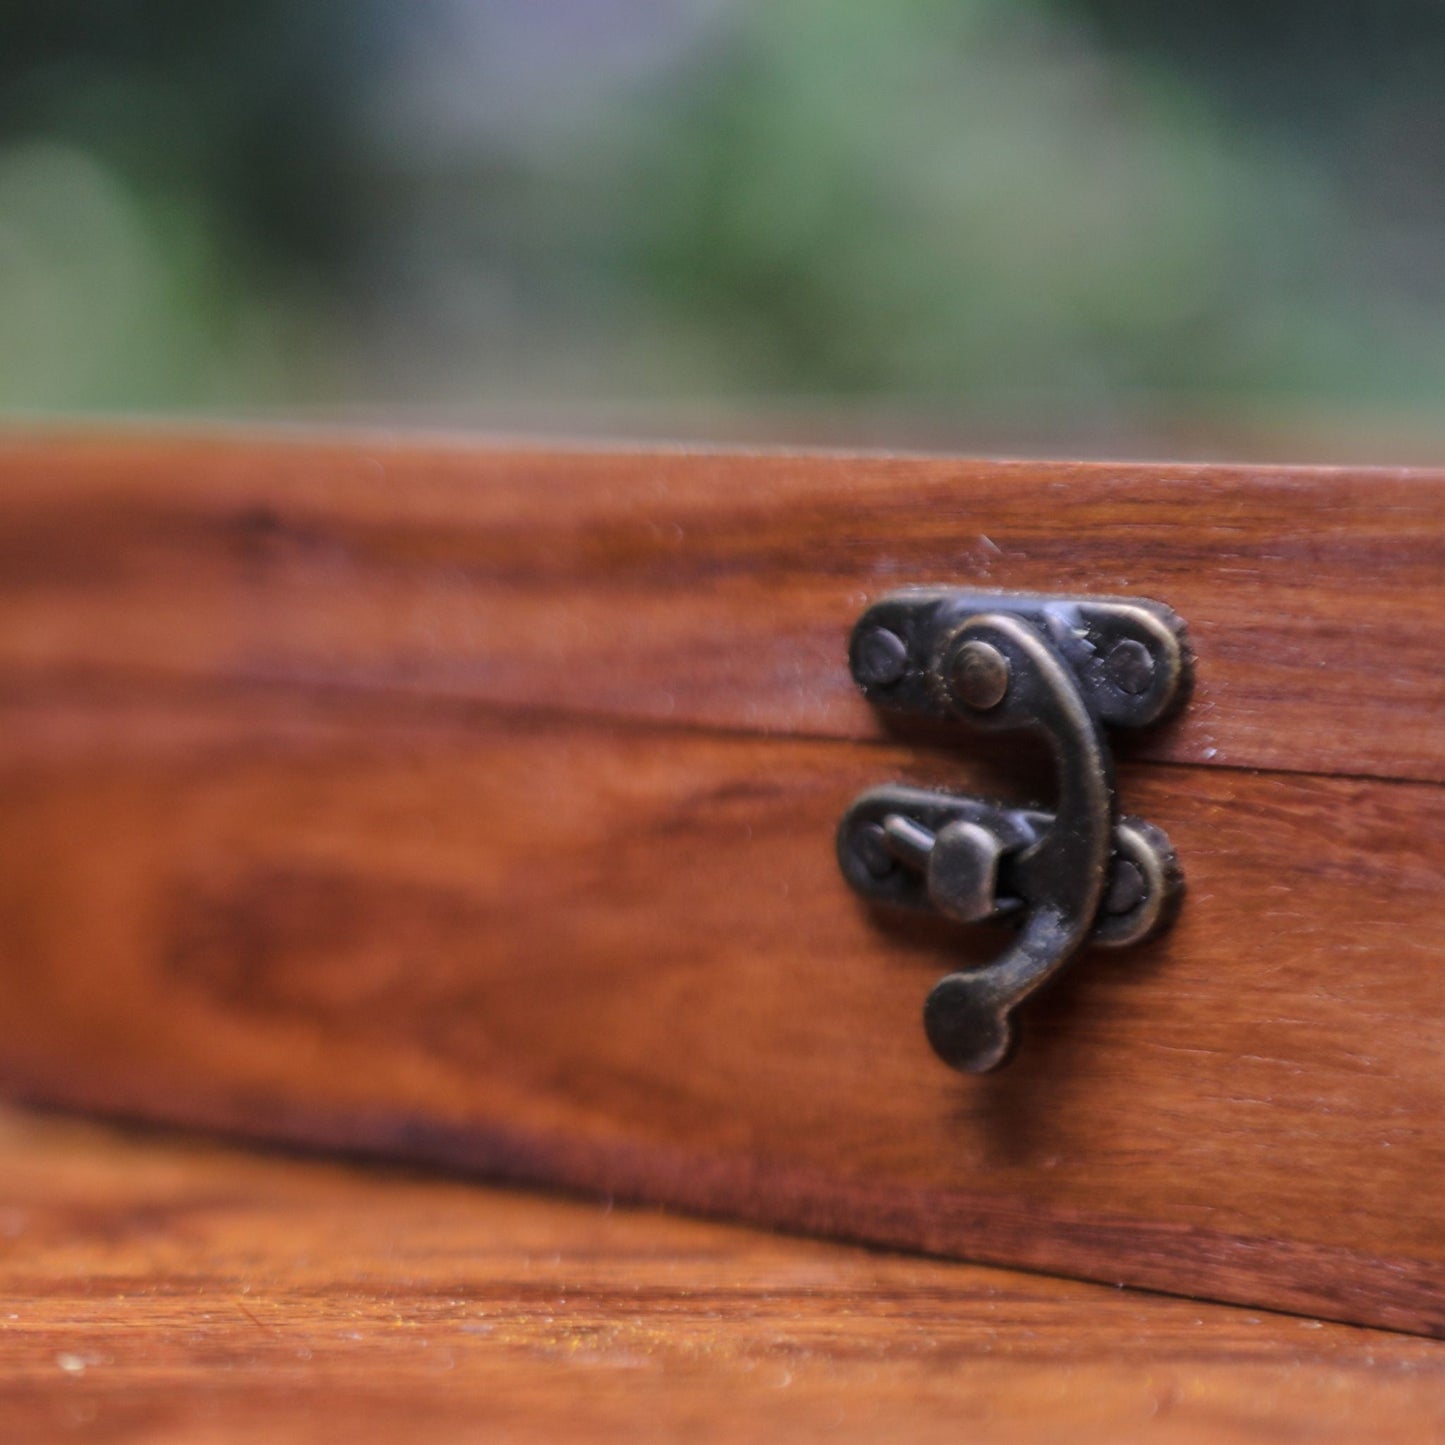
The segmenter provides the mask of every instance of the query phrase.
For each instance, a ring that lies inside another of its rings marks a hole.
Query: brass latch
[[[896,591],[867,609],[854,629],[849,653],[852,676],[871,702],[890,710],[955,719],[986,730],[1035,729],[1046,735],[1058,767],[1057,801],[1052,812],[897,785],[874,788],[857,799],[838,828],[838,855],[845,878],[867,900],[934,910],[961,922],[1002,921],[1018,928],[1018,938],[993,963],[944,977],[928,996],[923,1016],[929,1040],[943,1061],[968,1072],[986,1072],[1005,1061],[1014,1039],[1010,1013],[1087,943],[1118,947],[1155,935],[1172,921],[1184,882],[1167,836],[1148,823],[1117,815],[1113,766],[1103,728],[1148,726],[1178,707],[1188,692],[1191,661],[1180,618],[1153,601],[975,593],[936,587]]]

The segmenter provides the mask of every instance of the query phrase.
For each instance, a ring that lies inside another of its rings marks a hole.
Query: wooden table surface
[[[775,1235],[621,1207],[348,1164],[257,1154],[201,1141],[0,1112],[0,1439],[22,1445],[52,1440],[285,1442],[735,1440],[1042,1441],[1421,1441],[1445,1439],[1445,1344],[1424,1339]]]

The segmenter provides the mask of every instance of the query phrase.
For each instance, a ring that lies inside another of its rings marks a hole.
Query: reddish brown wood
[[[0,661],[11,688],[124,675],[225,678],[422,694],[764,732],[871,738],[878,724],[851,687],[842,662],[847,631],[865,601],[905,582],[1156,595],[1186,616],[1200,657],[1196,701],[1178,726],[1144,743],[1141,757],[1445,781],[1445,475],[1439,472],[999,462],[872,456],[490,450],[470,442],[238,433],[97,433],[16,434],[0,445]]]
[[[1190,895],[1176,931],[1149,950],[1089,956],[1026,1017],[1026,1044],[1010,1069],[984,1079],[960,1078],[934,1061],[920,1033],[921,999],[938,975],[997,939],[870,918],[840,882],[830,849],[834,820],[857,789],[885,778],[988,786],[955,752],[510,715],[477,707],[241,687],[12,702],[0,724],[0,1069],[9,1088],[32,1097],[445,1162],[982,1259],[1427,1331],[1445,1331],[1445,1239],[1438,1184],[1444,1170],[1445,842],[1435,786],[1175,766],[1125,769],[1128,804],[1168,829],[1189,869]]]
[[[1421,1442],[1445,1433],[1445,1355],[1435,1342],[955,1264],[891,1256],[633,1211],[229,1151],[4,1115],[0,1117],[0,1413],[6,1439],[40,1445],[50,1441],[278,1442],[437,1440],[613,1441],[984,1440],[1003,1445],[1242,1442]]]

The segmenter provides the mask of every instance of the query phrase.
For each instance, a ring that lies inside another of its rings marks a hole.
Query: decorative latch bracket
[[[856,800],[839,825],[838,856],[846,881],[869,901],[933,910],[960,922],[1003,921],[1018,928],[1018,937],[993,963],[944,977],[928,996],[923,1016],[929,1040],[943,1061],[968,1072],[986,1072],[1006,1060],[1013,1041],[1012,1011],[1084,945],[1124,946],[1154,935],[1171,922],[1184,882],[1167,836],[1151,824],[1118,815],[1112,759],[1103,729],[1148,726],[1178,707],[1188,692],[1191,661],[1181,620],[1168,607],[1143,599],[1083,598],[916,588],[897,591],[867,608],[854,629],[849,653],[852,675],[870,701],[888,710],[958,720],[986,730],[1033,729],[1046,736],[1057,766],[1057,797],[1053,812],[895,785],[871,789]]]

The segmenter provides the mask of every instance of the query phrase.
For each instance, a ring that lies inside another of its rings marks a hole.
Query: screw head
[[[952,661],[949,679],[951,690],[955,697],[967,706],[977,711],[987,711],[998,705],[1007,692],[1010,679],[1010,667],[1007,657],[997,648],[986,641],[972,640],[959,649]]]
[[[873,878],[881,879],[893,872],[896,866],[895,860],[888,851],[885,831],[881,825],[875,822],[867,822],[853,830],[850,840],[850,848],[854,857]]]
[[[1104,663],[1105,676],[1114,687],[1127,694],[1137,696],[1147,691],[1154,678],[1155,662],[1152,654],[1145,644],[1135,639],[1125,639],[1118,642],[1109,652]]]
[[[857,681],[864,686],[879,687],[888,686],[900,680],[906,671],[907,659],[906,645],[898,635],[885,627],[871,627],[860,636],[855,644],[853,669]]]
[[[1119,916],[1129,913],[1142,902],[1146,892],[1145,881],[1137,864],[1127,859],[1121,859],[1115,865],[1110,885],[1105,898],[1104,909],[1108,915]]]

